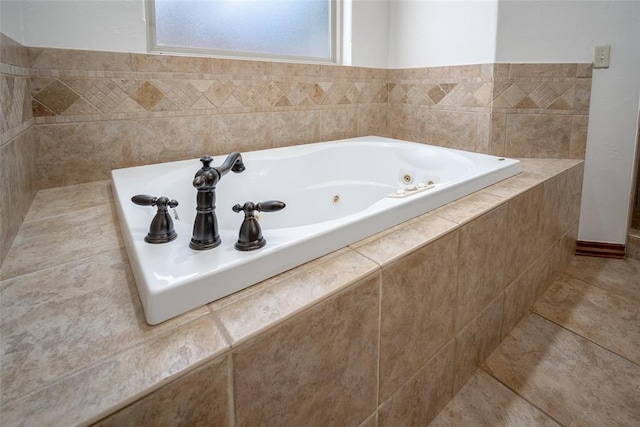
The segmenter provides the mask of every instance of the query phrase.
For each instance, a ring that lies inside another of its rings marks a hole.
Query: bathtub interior
[[[156,324],[196,307],[208,303],[435,208],[520,172],[518,161],[452,150],[378,137],[365,137],[339,141],[243,153],[246,170],[238,174],[229,171],[219,182],[216,191],[216,210],[222,243],[217,249],[196,252],[188,247],[195,216],[196,191],[191,184],[194,175],[201,165],[198,159],[117,170],[112,175],[124,239],[148,324]],[[244,215],[231,211],[233,204],[281,199],[287,206],[283,211],[260,214],[260,223],[268,245],[256,251],[242,252],[233,249]],[[178,237],[174,242],[157,245],[146,244],[144,238],[155,212],[154,208],[132,205],[131,196],[142,193],[173,198],[179,201],[174,222]],[[433,184],[427,191],[413,193],[405,198],[388,197],[405,187],[420,184]],[[227,156],[216,156],[212,166],[220,165]]]
[[[303,148],[293,147],[288,148],[289,153],[282,156],[282,150],[266,150],[244,154],[244,161],[248,168],[240,174],[227,173],[216,187],[216,213],[220,229],[237,230],[242,222],[242,215],[232,211],[231,207],[238,203],[277,200],[287,203],[286,209],[275,214],[259,214],[261,224],[268,229],[296,227],[328,221],[361,212],[401,189],[420,184],[436,184],[452,181],[464,176],[472,167],[471,160],[451,151],[446,151],[446,156],[456,161],[442,162],[443,152],[433,151],[416,152],[412,145],[397,141],[378,141],[378,146],[365,146],[370,138],[365,141],[353,141],[354,145],[348,146],[342,142],[311,144]],[[192,224],[195,218],[196,190],[189,184],[201,164],[196,158],[185,163],[168,174],[160,174],[147,186],[157,193],[178,200],[180,205],[171,212],[177,220]],[[225,156],[214,158],[213,167],[221,164]]]

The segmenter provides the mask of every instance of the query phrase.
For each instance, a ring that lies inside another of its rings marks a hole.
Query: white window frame
[[[330,0],[330,17],[331,21],[330,34],[331,39],[330,46],[331,54],[329,58],[323,58],[278,54],[209,49],[192,47],[158,45],[156,39],[155,6],[155,0],[145,0],[146,7],[147,33],[147,49],[149,53],[166,54],[175,54],[197,56],[207,56],[224,58],[280,61],[310,63],[340,64],[342,61],[343,43],[341,43],[343,31],[342,21],[344,13],[343,6],[350,0]]]

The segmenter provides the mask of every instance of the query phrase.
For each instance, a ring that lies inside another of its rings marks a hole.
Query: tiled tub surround
[[[584,158],[591,79],[591,64],[488,64],[397,70],[306,64],[37,48],[29,48],[32,83],[31,91],[39,152],[38,162],[41,189],[107,179],[111,169],[199,157],[205,152],[215,155],[360,136],[377,135],[509,157]]]
[[[38,189],[37,184],[36,151],[34,124],[30,98],[30,75],[27,49],[0,33],[0,198],[3,208],[0,218],[0,264],[2,263]]]
[[[1,422],[5,424],[86,424],[113,414],[103,424],[182,424],[186,418],[217,424],[297,423],[296,413],[309,423],[396,425],[404,414],[418,423],[431,418],[464,383],[479,362],[497,345],[571,254],[576,236],[582,171],[581,161],[526,161],[526,173],[390,230],[297,268],[223,300],[152,328],[145,323],[116,223],[107,182],[102,181],[113,168],[219,154],[373,134],[509,156],[584,158],[591,67],[583,64],[499,64],[396,70],[25,48],[2,36],[2,157],[2,201],[11,200],[11,215],[2,215],[1,319],[2,323]],[[422,302],[434,310],[408,311]],[[11,240],[27,215],[13,246]]]
[[[584,158],[585,154],[592,71],[591,64],[494,64],[442,67],[389,71],[388,132],[392,137],[508,157],[563,158]]]
[[[369,68],[87,51],[24,47],[1,34],[0,83],[2,92],[0,161],[2,174],[0,189],[2,200],[12,200],[8,214],[0,216],[3,237],[0,246],[1,263],[37,190],[108,179],[111,169],[197,157],[206,152],[213,155],[367,135],[385,136],[510,157],[584,158],[591,82],[590,64],[489,64],[395,70]]]
[[[494,349],[570,259],[575,248],[583,166],[580,160],[524,159],[521,174],[386,231],[287,272],[238,293],[154,327],[146,325],[117,227],[108,181],[39,191],[1,270],[2,380],[0,415],[3,425],[65,425],[97,423],[101,425],[330,425],[426,425],[473,374],[478,364]]]
[[[29,52],[32,66],[33,89],[32,93],[40,153],[39,165],[42,169],[42,189],[109,178],[110,170],[130,166],[200,157],[204,153],[215,155],[346,138],[362,135],[385,135],[388,70],[352,67],[154,55],[92,52],[31,48]]]

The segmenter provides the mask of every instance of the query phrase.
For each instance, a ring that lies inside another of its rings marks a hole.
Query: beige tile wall
[[[69,50],[29,48],[33,103],[39,151],[38,162],[41,189],[109,178],[110,169],[200,156],[206,152],[214,155],[374,134],[491,154],[521,157],[584,158],[591,78],[590,64],[490,64],[394,70],[336,66]]]
[[[585,154],[591,83],[591,64],[487,64],[402,70],[391,70],[389,75],[388,130],[390,135],[397,138],[509,157],[572,158],[584,158]]]
[[[36,160],[34,129],[34,121],[30,104],[30,82],[27,49],[16,42],[0,33],[0,199],[3,205],[3,212],[0,216],[0,266],[3,261],[37,191]]]
[[[591,82],[590,64],[488,64],[393,70],[321,65],[39,48],[25,48],[2,35],[2,124],[3,200],[13,200],[11,212],[1,219],[3,234],[1,260],[8,249],[36,190],[107,179],[112,169],[238,151],[254,150],[373,134],[511,157],[584,158]]]
[[[202,156],[205,152],[213,155],[277,147],[386,132],[387,70],[335,66],[118,53],[29,48],[29,56],[32,68],[33,111],[36,116],[42,189],[108,178],[110,169]]]
[[[516,157],[577,158],[584,159],[585,155],[592,72],[591,64],[581,63],[577,64],[496,64],[494,71],[493,114],[492,127],[499,136],[491,141],[495,154]]]
[[[106,419],[94,424],[95,427],[177,426],[183,425],[196,426],[225,426],[232,425],[232,416],[229,410],[229,402],[228,383],[230,379],[229,356],[221,356],[164,387],[159,391],[143,398]]]
[[[390,70],[389,101],[389,134],[395,138],[412,140],[430,144],[481,152],[489,152],[489,130],[492,99],[492,87],[493,65],[489,64],[394,70]]]

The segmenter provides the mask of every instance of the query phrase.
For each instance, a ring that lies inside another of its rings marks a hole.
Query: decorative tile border
[[[36,117],[57,117],[53,122],[67,122],[63,116],[92,116],[93,121],[102,115],[123,114],[123,118],[142,118],[141,113],[146,113],[148,117],[154,117],[153,113],[172,113],[167,116],[220,114],[237,112],[274,111],[290,108],[318,108],[367,104],[385,104],[387,100],[387,86],[386,82],[334,81],[322,81],[270,79],[264,77],[240,78],[225,76],[206,75],[196,79],[173,79],[171,75],[152,78],[129,76],[83,78],[77,77],[33,77],[33,112]]]
[[[291,109],[325,108],[366,104],[387,104],[387,70],[336,66],[169,56],[31,48],[29,52],[32,68],[33,92],[33,109],[38,124],[67,123],[74,121],[92,121],[276,111]]]
[[[30,118],[30,119],[15,126],[11,128],[1,135],[0,136],[0,146],[4,146],[12,140],[24,132],[32,128],[35,123],[35,118]]]
[[[27,49],[13,40],[0,33],[0,199],[5,203],[5,210],[0,219],[0,263],[1,265],[24,218],[37,189],[36,168],[32,167],[35,162],[34,120],[30,100],[30,72],[28,68]]]
[[[2,192],[25,200],[33,196],[33,190],[108,178],[109,169],[198,156],[202,150],[215,154],[238,150],[251,150],[373,134],[510,157],[584,158],[591,83],[591,64],[483,64],[391,70],[341,66],[42,48],[26,48],[0,33],[0,88],[2,107],[0,113],[0,148],[37,162],[38,178],[34,170],[21,172],[20,182],[3,183]],[[1,223],[8,236],[14,235],[19,223]]]
[[[503,156],[520,157],[584,158],[591,84],[591,64],[483,64],[457,67],[444,67],[390,71],[388,132],[393,137]]]
[[[219,114],[256,111],[276,111],[283,108],[301,108],[367,104],[407,105],[435,109],[515,113],[587,114],[591,82],[591,68],[589,64],[488,64],[396,70],[381,70],[352,67],[218,59],[44,49],[29,49],[34,66],[32,73],[35,117],[92,116],[91,120],[97,120],[97,115],[124,114],[123,118],[141,118],[140,113],[149,113],[148,117],[166,117],[197,114]],[[68,123],[69,119],[57,119],[37,123]],[[174,114],[154,116],[157,112],[170,112]],[[51,68],[63,64],[63,68]]]
[[[0,91],[1,97],[0,101],[1,105],[0,112],[0,132],[3,144],[9,141],[9,134],[16,136],[15,128],[24,128],[24,123],[30,122],[33,117],[29,100],[30,82],[28,75],[0,73]],[[5,63],[3,69],[7,71],[21,71],[16,67],[6,66]]]
[[[224,149],[255,149],[314,142],[327,138],[351,137],[370,133],[467,150],[514,157],[584,157],[591,81],[591,64],[483,64],[391,70],[325,65],[69,50],[64,49],[28,48],[30,84],[31,105],[43,170],[41,185],[46,187],[72,184],[84,179],[107,179],[106,175],[89,178],[79,171],[73,145],[80,142],[89,158],[109,144],[120,154],[110,154],[109,167],[121,167],[194,155],[202,144],[214,153]],[[208,137],[200,144],[193,144],[189,128],[196,124],[204,129],[224,126],[228,135],[225,141]],[[175,119],[180,119],[172,131],[175,148],[167,141],[159,145],[155,136],[145,130],[151,122],[164,129]],[[105,140],[123,129],[139,129],[131,140]],[[262,129],[254,145],[242,139],[244,128]],[[553,139],[540,133],[554,128]]]

